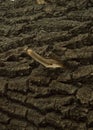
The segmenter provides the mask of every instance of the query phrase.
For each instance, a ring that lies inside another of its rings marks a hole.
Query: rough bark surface
[[[15,2],[7,0],[0,0],[0,130],[93,130],[93,1],[91,0],[36,0],[15,0]],[[32,48],[41,55],[59,59],[65,63],[66,63],[66,68],[62,69],[48,69],[44,67],[29,57],[24,53],[22,49],[26,45]]]

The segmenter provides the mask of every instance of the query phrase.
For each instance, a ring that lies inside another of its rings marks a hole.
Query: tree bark
[[[92,0],[44,0],[22,0],[24,1],[18,0],[13,1],[5,0],[0,2],[0,130],[93,130],[93,4]],[[59,60],[64,64],[64,68],[46,68],[24,53],[24,49],[22,49],[26,46],[30,47],[34,50],[39,54],[46,57]]]

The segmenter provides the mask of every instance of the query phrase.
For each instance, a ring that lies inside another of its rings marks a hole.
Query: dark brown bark
[[[93,130],[93,4],[92,0],[46,0],[44,4],[40,4],[35,0],[15,0],[15,2],[7,0],[3,1],[0,1],[0,130]],[[57,59],[63,62],[66,68],[53,69],[49,69],[44,67],[32,59],[24,53],[23,49],[25,45],[26,45],[32,48],[38,53],[43,56],[52,58]]]

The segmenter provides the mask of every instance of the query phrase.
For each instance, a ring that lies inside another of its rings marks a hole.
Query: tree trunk
[[[93,130],[93,4],[92,0],[39,0],[17,0],[13,1],[9,0],[2,0],[0,3],[0,130]],[[42,56],[47,58],[47,57],[61,61],[65,67],[61,68],[46,68],[26,54],[25,55],[24,48],[26,46],[32,49],[36,52]]]

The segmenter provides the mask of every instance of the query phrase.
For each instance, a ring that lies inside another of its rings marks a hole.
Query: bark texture
[[[15,0],[14,2],[9,0],[0,0],[0,130],[93,130],[93,0],[36,0]],[[43,56],[48,56],[61,61],[65,64],[66,68],[53,69],[49,69],[44,67],[35,61],[24,53],[23,48],[26,45],[32,48],[38,53]]]

